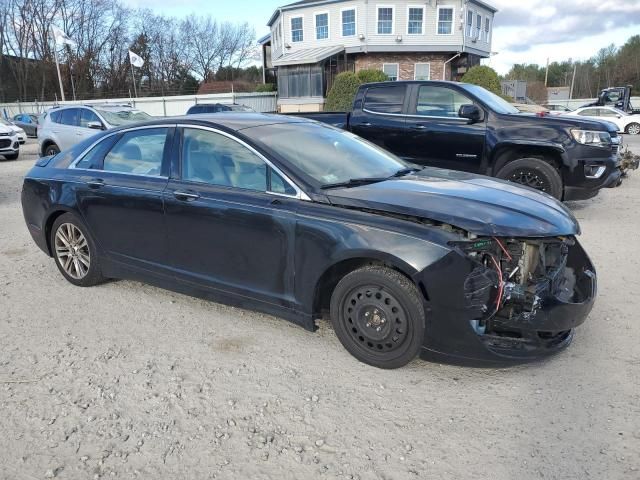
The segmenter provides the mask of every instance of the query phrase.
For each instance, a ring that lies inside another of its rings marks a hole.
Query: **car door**
[[[175,128],[171,126],[154,126],[137,128],[107,137],[90,150],[73,168],[82,171],[80,178],[82,186],[78,187],[78,203],[81,213],[103,252],[110,260],[149,271],[162,272],[167,268],[167,242],[164,215],[163,193],[168,183],[171,144]]]
[[[293,250],[295,235],[295,210],[299,201],[291,184],[254,150],[228,133],[203,127],[185,127],[182,131],[178,170],[179,174],[171,178],[165,194],[166,221],[170,250],[170,262],[178,278],[184,281],[281,306],[291,306],[294,280]]]
[[[67,108],[61,110],[56,118],[59,119],[52,124],[52,129],[55,134],[56,141],[60,150],[66,150],[72,147],[81,141],[81,139],[78,135],[80,108]]]
[[[467,119],[459,117],[458,113],[461,106],[476,103],[458,90],[446,86],[426,84],[422,85],[414,84],[412,95],[412,104],[406,124],[406,143],[409,155],[415,163],[443,168],[474,172],[479,172],[483,158],[486,134],[486,117],[478,122],[472,123]],[[482,106],[476,105],[482,110]]]
[[[76,133],[80,142],[93,136],[103,129],[104,129],[104,125],[98,116],[91,110],[87,108],[80,108],[79,123],[79,127]],[[90,128],[90,125],[101,125],[103,128]]]
[[[372,142],[401,157],[406,156],[406,147],[404,139],[404,131],[406,120],[403,114],[406,99],[407,85],[403,84],[391,85],[386,84],[368,88],[364,96],[362,110],[355,108],[349,120],[350,129],[355,134]]]

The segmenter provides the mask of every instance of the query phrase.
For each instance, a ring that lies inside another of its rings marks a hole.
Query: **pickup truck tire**
[[[346,275],[338,284],[332,294],[330,307],[331,319],[336,335],[345,348],[357,359],[369,365],[383,369],[393,369],[403,367],[416,357],[424,340],[425,328],[425,314],[420,294],[416,286],[406,277],[396,271],[384,266],[371,265],[356,270]]]
[[[626,129],[626,133],[632,135],[636,135],[640,134],[640,123],[634,123],[636,122],[629,124]]]
[[[549,162],[535,158],[522,158],[510,162],[506,165],[497,173],[496,177],[505,180],[527,186],[544,192],[561,201],[563,194],[563,182],[559,172]]]

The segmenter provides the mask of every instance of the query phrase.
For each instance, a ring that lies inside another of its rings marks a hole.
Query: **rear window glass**
[[[367,91],[365,99],[365,109],[378,113],[384,113],[401,114],[403,111],[403,107],[406,89],[405,85],[399,85],[397,86],[385,86],[369,88]]]
[[[79,109],[66,109],[61,112],[61,123],[65,125],[76,126],[79,124],[78,113],[79,115]]]

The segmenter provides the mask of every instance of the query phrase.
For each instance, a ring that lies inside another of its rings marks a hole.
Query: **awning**
[[[283,56],[273,61],[275,67],[292,65],[313,64],[317,63],[329,57],[344,51],[346,47],[342,46],[334,46],[330,47],[326,47],[305,49],[297,50],[291,53],[283,55]]]

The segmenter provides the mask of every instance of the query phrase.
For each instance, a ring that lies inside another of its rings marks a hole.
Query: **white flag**
[[[139,56],[130,50],[129,51],[130,63],[134,66],[140,68],[145,64],[144,60]]]
[[[61,45],[68,45],[72,47],[77,46],[77,43],[72,39],[61,29],[55,26],[52,26],[52,29],[56,44]]]

